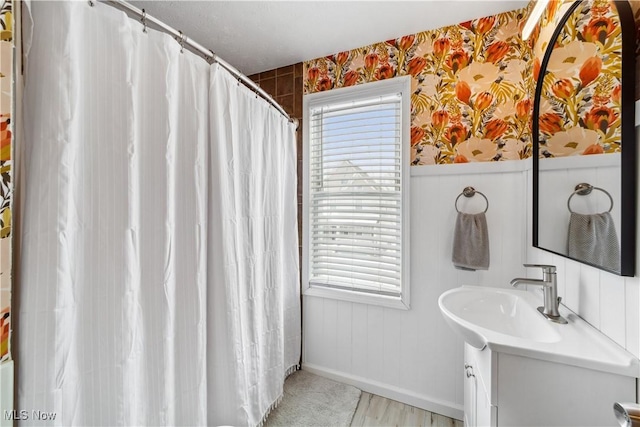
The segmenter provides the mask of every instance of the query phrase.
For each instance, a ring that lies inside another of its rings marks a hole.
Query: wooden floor
[[[363,391],[358,405],[352,421],[351,426],[363,427],[376,426],[412,426],[463,427],[462,421],[440,415],[372,394]]]

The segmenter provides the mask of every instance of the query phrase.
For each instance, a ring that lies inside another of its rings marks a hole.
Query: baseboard
[[[302,369],[314,374],[354,386],[364,391],[420,408],[427,411],[432,412],[462,421],[464,413],[463,406],[452,402],[445,401],[416,393],[408,390],[365,378],[348,374],[312,364],[302,363]]]

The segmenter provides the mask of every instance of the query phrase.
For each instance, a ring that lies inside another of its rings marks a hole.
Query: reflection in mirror
[[[534,156],[534,246],[621,275],[633,275],[635,259],[635,192],[634,77],[635,57],[634,53],[635,27],[628,1],[591,0],[574,2],[559,22],[547,46],[538,76],[534,106],[533,132]]]

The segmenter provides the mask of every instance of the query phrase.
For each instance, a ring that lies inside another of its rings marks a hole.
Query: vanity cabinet
[[[597,426],[616,425],[612,407],[615,401],[635,401],[636,378],[632,377],[501,352],[485,347],[482,351],[465,343],[464,410],[465,426]]]
[[[464,426],[497,426],[497,406],[492,403],[492,386],[494,385],[491,380],[494,371],[495,353],[487,349],[481,351],[465,343],[465,354],[464,415]]]

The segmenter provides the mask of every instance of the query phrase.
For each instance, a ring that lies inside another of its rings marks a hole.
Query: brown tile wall
[[[301,256],[302,252],[302,98],[303,94],[302,71],[302,63],[287,66],[276,69],[255,74],[248,77],[258,84],[280,104],[291,117],[298,119],[299,123],[298,129],[296,134],[298,166],[297,170],[298,188],[297,192],[298,200],[298,220],[299,242],[300,265],[302,265],[302,260]]]

